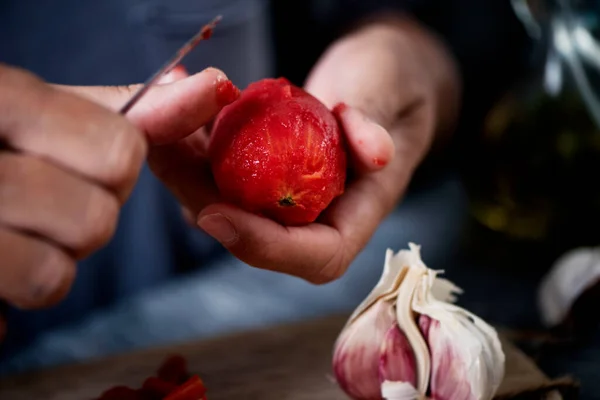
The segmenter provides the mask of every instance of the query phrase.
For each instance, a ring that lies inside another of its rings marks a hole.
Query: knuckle
[[[46,244],[35,261],[37,265],[31,268],[26,280],[26,288],[24,292],[24,298],[19,301],[17,305],[22,308],[36,308],[47,307],[55,304],[64,298],[71,286],[73,282],[75,274],[75,262],[62,251],[55,247]]]
[[[113,129],[113,135],[112,142],[109,148],[105,164],[106,172],[106,180],[108,185],[119,190],[128,190],[134,183],[143,163],[147,152],[147,144],[141,133],[134,127],[124,121],[119,121]]]
[[[285,254],[280,254],[282,253],[281,249],[282,245],[280,239],[281,238],[276,237],[271,240],[266,240],[255,247],[258,258],[264,260],[268,260],[269,263],[276,264],[285,257]]]
[[[106,87],[107,90],[115,90],[115,89],[119,92],[122,97],[130,98],[136,93],[139,88],[139,85],[133,84],[129,84],[131,85],[119,85],[115,87]]]
[[[7,196],[3,195],[11,192],[11,188],[13,180],[14,180],[15,174],[19,173],[20,168],[16,161],[16,157],[8,153],[3,153],[5,154],[0,154],[0,202]]]
[[[116,229],[120,206],[118,200],[107,192],[99,188],[94,188],[88,199],[81,218],[78,222],[77,227],[73,230],[75,234],[73,240],[75,251],[78,258],[85,256],[96,250],[106,244],[112,237]]]
[[[10,66],[0,63],[0,86],[2,89],[0,93],[0,134],[9,140],[14,140],[16,132],[24,125],[34,124],[38,117],[39,112],[32,113],[31,109],[38,109],[40,97],[47,92],[47,86],[44,81],[37,76],[23,69]],[[20,118],[20,116],[26,116],[26,118]]]
[[[37,179],[44,175],[44,169],[43,162],[35,158],[8,153],[0,153],[0,205],[15,198],[15,194],[20,186],[25,186],[34,176]]]
[[[0,83],[3,88],[12,88],[16,89],[23,86],[27,87],[40,85],[44,82],[41,79],[32,73],[24,69],[8,65],[0,62]]]
[[[317,271],[317,273],[308,278],[310,283],[318,285],[323,285],[334,281],[341,278],[347,268],[348,263],[344,255],[343,251],[339,250],[334,253],[330,259],[321,266]]]

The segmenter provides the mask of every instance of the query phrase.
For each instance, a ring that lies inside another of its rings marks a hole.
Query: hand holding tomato
[[[219,83],[212,69],[188,78],[183,74],[170,84],[154,90],[133,109],[130,118],[150,139],[149,166],[182,202],[190,219],[225,246],[233,255],[253,266],[294,275],[315,283],[324,283],[340,277],[369,240],[379,224],[398,204],[415,170],[427,154],[436,138],[451,131],[458,110],[459,84],[453,61],[441,43],[417,23],[407,18],[394,17],[365,25],[337,41],[326,51],[309,76],[304,88],[336,113],[347,150],[348,179],[342,195],[335,198],[313,223],[302,226],[289,226],[225,200],[216,188],[209,156],[210,135],[207,127],[225,104],[234,99],[235,89]],[[81,88],[80,92],[117,109],[131,93],[104,92],[100,89]]]
[[[459,84],[453,62],[440,42],[416,23],[406,18],[394,18],[364,26],[333,44],[315,66],[306,83],[305,89],[324,103],[328,108],[333,109],[341,125],[348,151],[348,165],[350,176],[343,194],[335,199],[314,223],[303,226],[287,226],[232,205],[214,201],[203,202],[198,195],[191,204],[202,205],[193,209],[199,225],[218,240],[240,259],[254,266],[295,275],[314,283],[326,283],[341,276],[369,240],[379,224],[398,204],[414,172],[438,136],[448,133],[451,129],[458,109]]]

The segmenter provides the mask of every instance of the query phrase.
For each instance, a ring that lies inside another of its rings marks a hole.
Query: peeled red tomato
[[[347,158],[339,123],[330,110],[316,98],[283,78],[262,80],[251,84],[241,93],[238,99],[223,109],[215,119],[209,145],[209,153],[214,179],[223,199],[246,210],[272,219],[286,226],[303,225],[315,221],[322,211],[338,196],[344,192]]]

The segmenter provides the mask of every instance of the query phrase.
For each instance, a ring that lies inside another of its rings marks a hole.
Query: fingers
[[[326,283],[340,276],[347,265],[343,248],[343,241],[336,230],[326,225],[314,224],[304,227],[284,227],[269,219],[252,214],[232,206],[221,204],[214,204],[205,208],[198,217],[198,225],[206,232],[215,238],[234,255],[241,260],[252,266],[294,275],[316,284]]]
[[[258,216],[232,206],[223,204],[211,204],[201,211],[197,220],[198,226],[217,240],[235,256],[252,266],[297,276],[315,284],[323,284],[339,278],[346,270],[351,262],[367,243],[377,228],[379,223],[392,208],[395,201],[408,182],[408,176],[395,175],[399,182],[391,184],[386,176],[378,173],[358,180],[348,187],[344,195],[338,198],[316,223],[301,227],[285,227],[269,219]]]
[[[0,226],[10,227],[16,230],[32,233],[40,237],[45,237],[67,249],[78,258],[82,258],[108,241],[115,231],[119,209],[118,199],[104,189],[37,158],[4,152],[0,154]]]
[[[10,148],[46,159],[68,170],[72,171],[111,189],[123,200],[127,197],[137,178],[146,154],[146,144],[142,134],[125,119],[95,104],[68,93],[54,89],[28,74],[16,69],[0,67],[0,85],[2,92],[0,99],[0,136]]]
[[[208,137],[206,125],[211,121],[214,115],[207,114],[195,122],[200,127],[192,133],[180,140],[175,142],[151,147],[148,159],[149,166],[154,173],[170,190],[184,206],[184,216],[192,226],[196,226],[196,216],[203,207],[217,199],[217,194],[210,169],[206,159],[206,150],[208,142]],[[175,82],[186,78],[187,74],[184,69],[180,68],[172,71],[169,75],[165,77],[164,82]],[[233,98],[228,98],[226,102],[219,100],[218,92],[214,97],[212,93],[206,100],[217,99],[218,103],[215,113]],[[215,89],[219,92],[221,84],[227,86],[227,80],[217,82]],[[176,137],[182,136],[179,133]],[[205,121],[208,117],[210,121]]]
[[[360,173],[365,173],[374,172],[380,170],[393,160],[395,150],[394,142],[387,130],[367,117],[365,114],[358,110],[348,106],[344,103],[341,103],[335,107],[333,111],[340,122],[351,151],[354,168]]]
[[[410,173],[402,172],[392,174],[386,170],[362,178],[352,183],[347,189],[344,195],[338,198],[334,205],[326,210],[321,217],[321,221],[338,231],[343,241],[348,256],[351,260],[364,248],[381,222],[392,210],[405,190],[410,178]]]
[[[189,76],[189,75],[187,71],[183,65],[180,64],[175,67],[168,73],[160,79],[159,83],[162,84],[172,83],[185,78]]]
[[[380,170],[391,162],[397,156],[392,135],[392,127],[416,104],[423,102],[431,85],[421,75],[413,72],[422,69],[416,62],[410,42],[395,29],[384,26],[380,27],[362,29],[339,40],[329,47],[310,73],[305,85],[307,90],[333,109],[341,123],[352,155],[352,167],[360,172],[369,173]]]
[[[237,96],[223,96],[223,88],[231,85],[223,72],[213,68],[209,68],[187,78],[182,71],[175,71],[165,79],[168,83],[155,86],[129,112],[128,117],[135,125],[145,132],[150,142],[156,145],[172,143],[187,136],[196,131],[212,119],[223,107],[237,98]],[[75,87],[61,86],[63,90],[73,92],[88,98],[113,110],[119,110],[141,86],[139,84],[125,87]]]
[[[174,144],[158,146],[152,146],[148,158],[148,164],[154,174],[165,184],[181,203],[195,216],[208,204],[217,201],[218,195],[209,164],[206,158],[206,147],[208,138],[205,131],[203,128]]]
[[[2,256],[0,263],[0,297],[18,307],[25,308],[35,308],[51,306],[64,297],[73,282],[75,274],[75,264],[73,260],[58,248],[38,239],[6,229],[0,227],[0,252]]]
[[[52,305],[66,294],[75,276],[75,261],[106,244],[115,230],[119,208],[132,190],[146,155],[146,141],[142,133],[125,118],[93,102],[46,84],[32,75],[17,69],[0,66],[0,139],[4,145],[0,157],[0,275],[0,298],[19,307],[30,308]]]

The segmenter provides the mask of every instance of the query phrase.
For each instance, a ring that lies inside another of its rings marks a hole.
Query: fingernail
[[[160,84],[165,84],[174,82],[185,78],[189,75],[186,69],[183,65],[179,64],[178,65],[174,67],[171,71],[163,76],[159,81]]]
[[[187,75],[188,73],[186,67],[182,64],[178,64],[173,68],[172,72],[181,75]]]
[[[198,225],[208,234],[223,244],[231,244],[237,240],[238,236],[234,226],[228,218],[221,214],[211,214],[201,217],[198,221]]]

